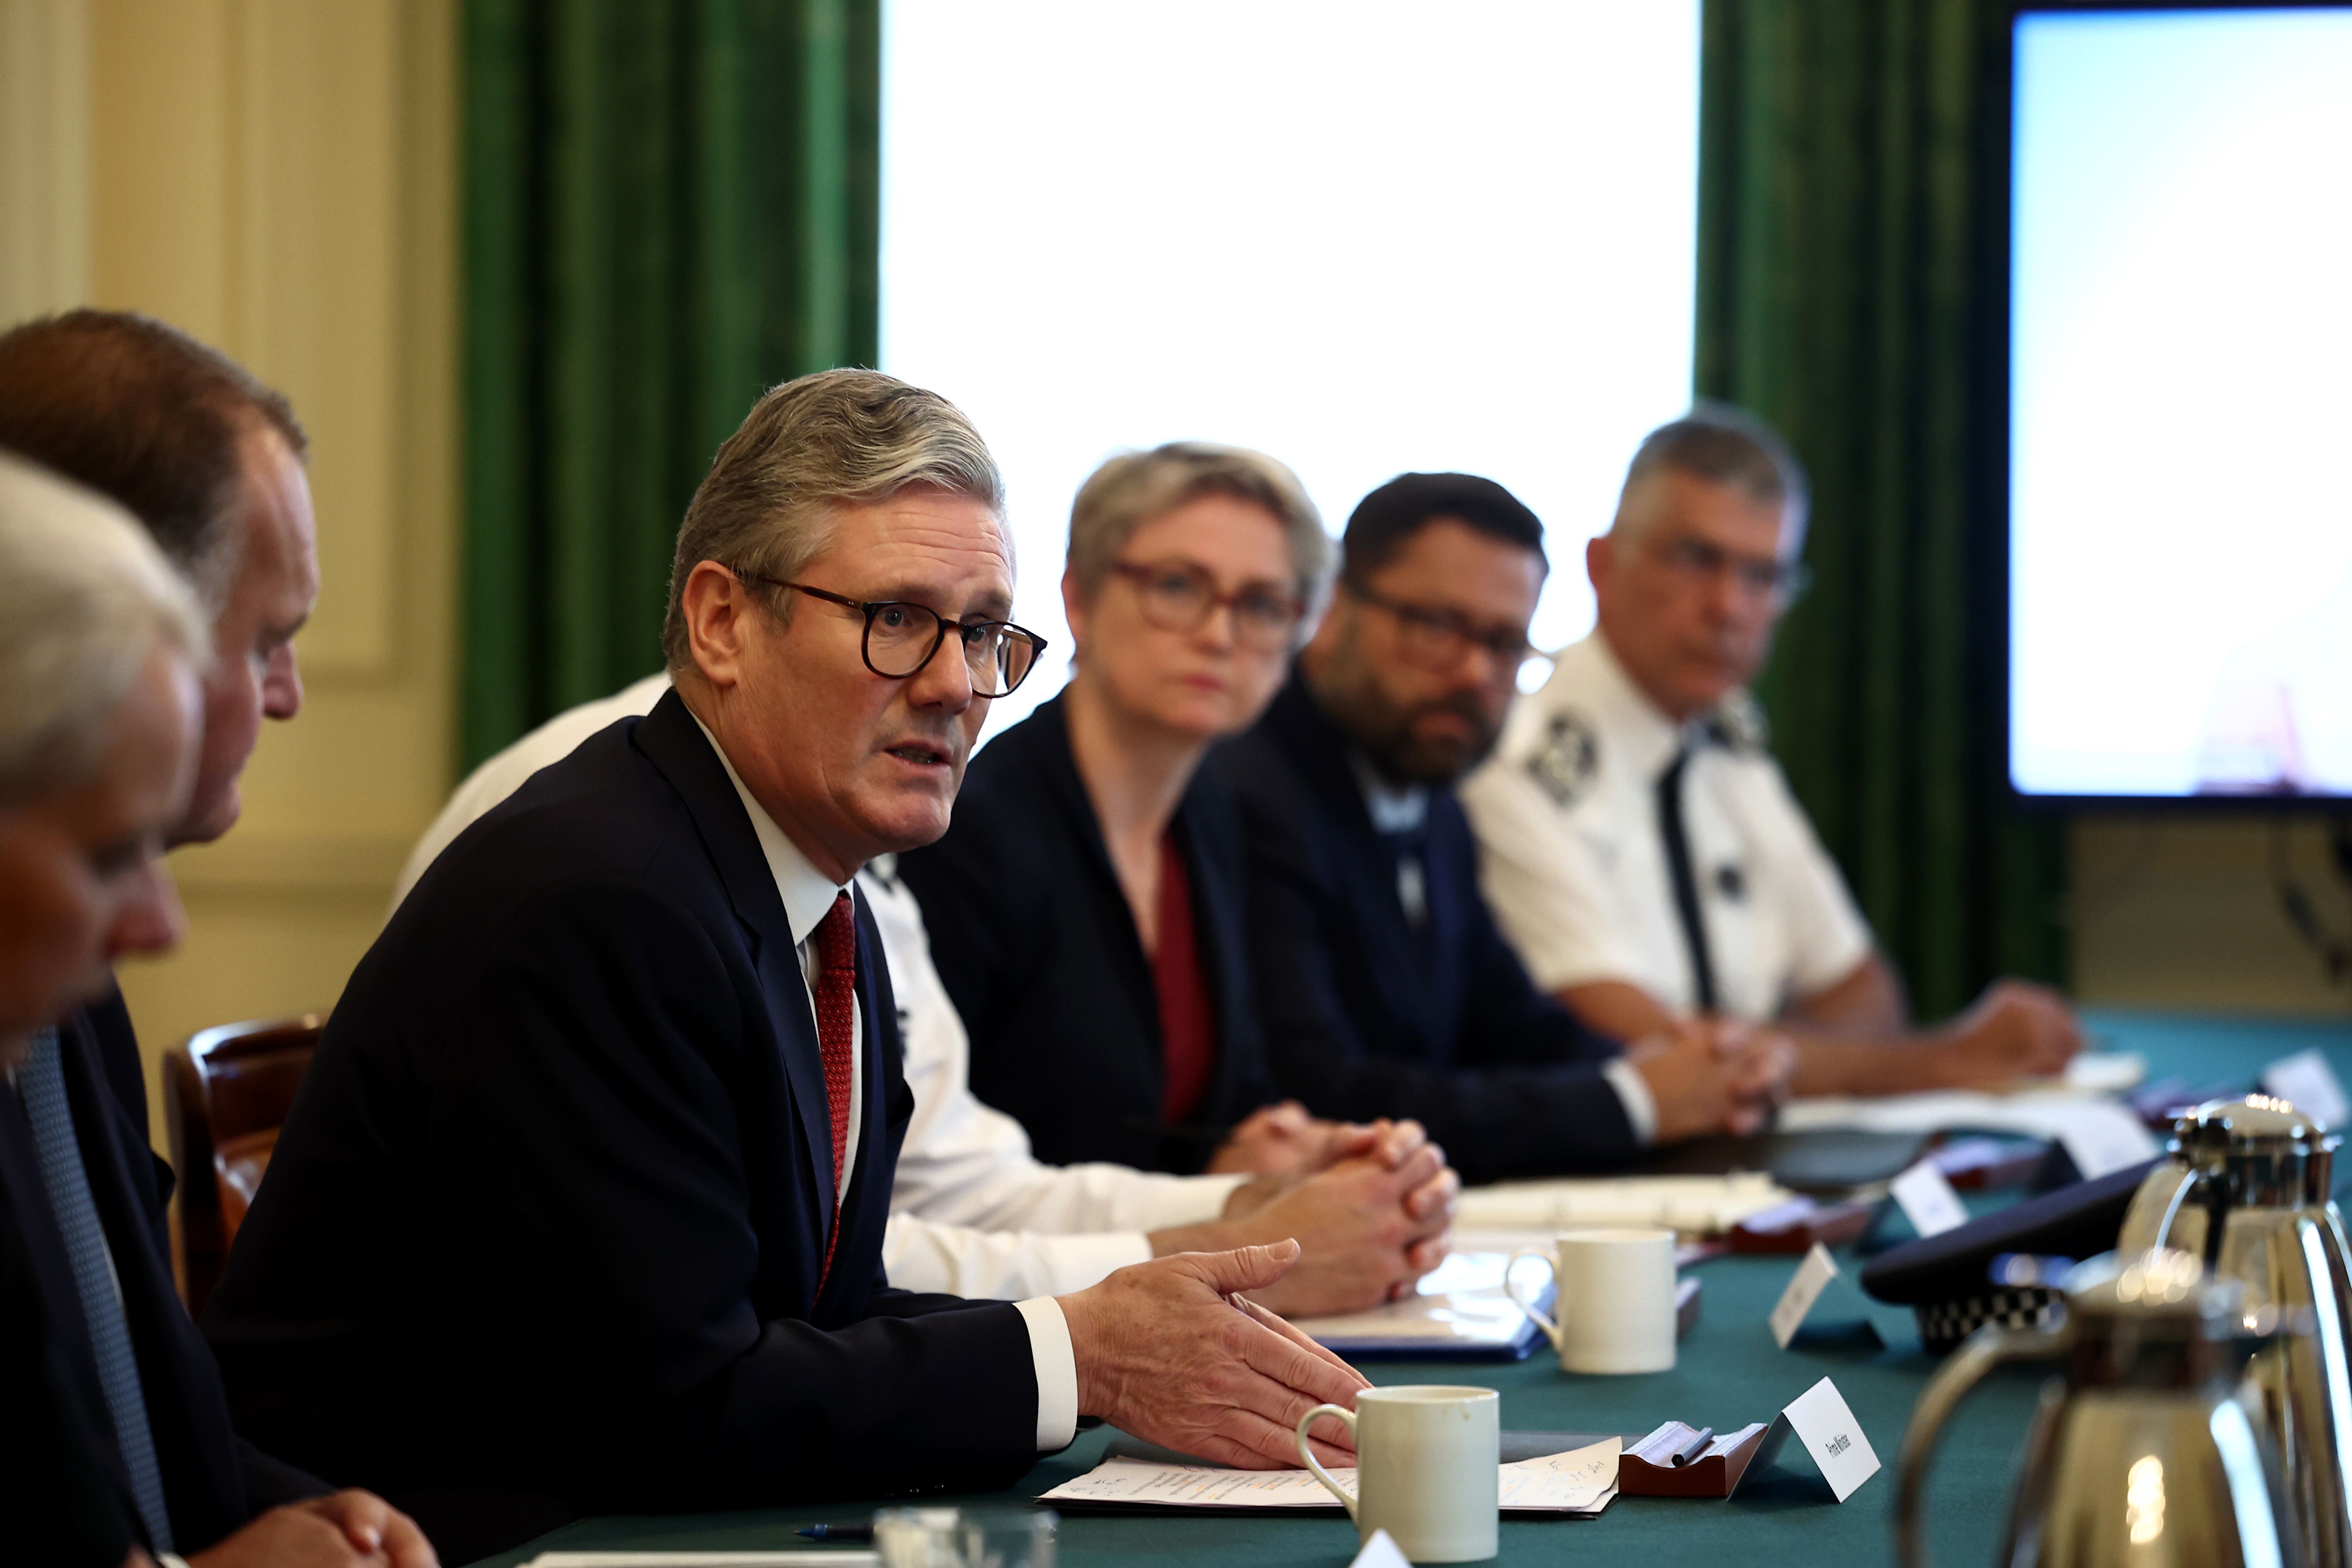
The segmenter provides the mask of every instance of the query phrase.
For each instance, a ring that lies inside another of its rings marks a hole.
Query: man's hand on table
[[[1664,1032],[1634,1044],[1626,1056],[1649,1088],[1657,1116],[1656,1142],[1665,1143],[1713,1133],[1749,1134],[1761,1129],[1785,1095],[1798,1058],[1794,1044],[1777,1031],[1722,1019],[1702,1018],[1678,1022]]]
[[[1223,1251],[1296,1238],[1305,1249],[1301,1264],[1254,1299],[1276,1312],[1295,1316],[1360,1310],[1409,1293],[1414,1282],[1443,1261],[1461,1181],[1417,1122],[1407,1121],[1356,1127],[1335,1124],[1331,1145],[1349,1151],[1339,1162],[1297,1182],[1267,1176],[1239,1186],[1227,1202],[1223,1220],[1154,1232],[1150,1238],[1156,1255]]]
[[[189,1556],[190,1568],[437,1568],[437,1555],[412,1520],[370,1492],[350,1489],[268,1510],[207,1551]]]
[[[1968,1011],[1936,1033],[1927,1047],[1937,1058],[1937,1083],[1921,1087],[1994,1087],[2019,1079],[2058,1076],[2083,1045],[2080,1026],[2071,1009],[2056,993],[2045,987],[2014,980],[2003,980],[1991,985]]]
[[[1100,1417],[1138,1437],[1222,1464],[1251,1468],[1295,1468],[1297,1461],[1292,1429],[1307,1410],[1322,1402],[1349,1407],[1369,1380],[1244,1294],[1255,1295],[1279,1281],[1300,1258],[1295,1241],[1228,1252],[1181,1254],[1117,1270],[1097,1287],[1057,1298],[1068,1327],[1076,1367],[1079,1414]],[[1328,1465],[1353,1464],[1353,1445],[1342,1424],[1328,1417],[1311,1430],[1317,1458]]]

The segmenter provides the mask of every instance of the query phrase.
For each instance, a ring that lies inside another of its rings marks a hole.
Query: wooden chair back
[[[293,1017],[247,1021],[207,1028],[165,1054],[164,1095],[170,1154],[179,1179],[178,1220],[184,1291],[191,1314],[200,1313],[223,1270],[231,1243],[268,1164],[269,1154],[324,1028],[325,1015],[308,1014]]]

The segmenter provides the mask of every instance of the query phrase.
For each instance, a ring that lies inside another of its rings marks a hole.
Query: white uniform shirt
[[[1850,974],[1873,951],[1871,932],[1768,751],[1744,692],[1727,703],[1721,716],[1678,726],[1633,683],[1598,630],[1563,653],[1541,691],[1519,701],[1493,757],[1466,781],[1460,794],[1480,843],[1482,884],[1500,926],[1545,991],[1610,980],[1635,984],[1678,1015],[1696,1010],[1695,972],[1676,903],[1659,816],[1657,783],[1686,740],[1694,746],[1683,780],[1685,826],[1720,1014],[1760,1022]]]
[[[899,1016],[906,1077],[916,1101],[897,1171],[883,1262],[890,1283],[908,1289],[1007,1300],[1066,1293],[1095,1284],[1113,1269],[1150,1258],[1146,1232],[1215,1219],[1244,1177],[1177,1177],[1108,1163],[1055,1166],[1036,1162],[1021,1124],[972,1096],[968,1084],[968,1037],[932,964],[919,904],[886,862],[877,861],[857,879],[880,935]],[[474,770],[418,843],[401,874],[394,905],[450,840],[540,770],[619,719],[647,713],[669,686],[658,674],[614,695],[561,713]]]

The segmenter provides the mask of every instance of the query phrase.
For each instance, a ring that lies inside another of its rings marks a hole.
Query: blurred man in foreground
[[[368,1564],[428,1568],[434,1555],[410,1521],[364,1492],[336,1493],[236,1442],[211,1358],[174,1295],[141,1095],[132,1105],[104,1078],[73,1011],[109,988],[116,957],[173,946],[183,921],[158,855],[186,810],[201,750],[200,689],[212,639],[192,593],[125,513],[11,458],[0,458],[0,1063],[9,1091],[0,1095],[0,1531],[12,1560],[92,1568],[191,1560],[195,1568]]]
[[[1759,711],[1745,689],[1769,653],[1772,632],[1801,584],[1807,488],[1793,457],[1771,430],[1738,411],[1705,407],[1649,435],[1633,461],[1612,530],[1588,545],[1587,564],[1600,609],[1596,631],[1563,653],[1543,690],[1521,704],[1496,755],[1463,788],[1497,918],[1538,981],[1592,1026],[1631,1037],[1697,1015],[1769,1024],[1797,1041],[1794,1093],[1866,1094],[1990,1085],[2058,1072],[2081,1044],[2078,1026],[2063,1002],[2043,987],[2003,981],[1947,1026],[1915,1031],[1900,984],[1768,751]]]

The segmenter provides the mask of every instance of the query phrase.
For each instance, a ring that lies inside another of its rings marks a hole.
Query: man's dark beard
[[[1387,702],[1367,671],[1356,667],[1353,658],[1335,660],[1313,692],[1328,717],[1351,738],[1378,772],[1391,783],[1450,785],[1491,754],[1500,734],[1475,694],[1465,693],[1399,710]],[[1427,742],[1416,737],[1412,727],[1418,717],[1439,711],[1453,712],[1473,726],[1468,742]]]

